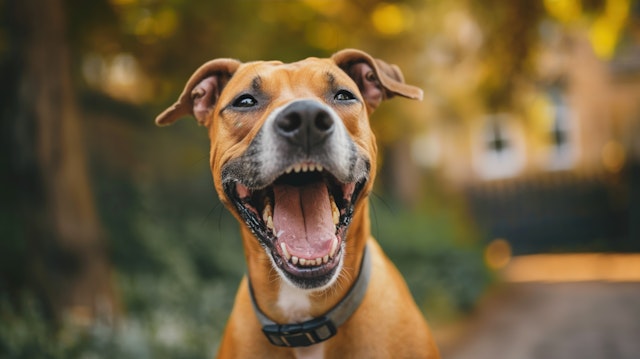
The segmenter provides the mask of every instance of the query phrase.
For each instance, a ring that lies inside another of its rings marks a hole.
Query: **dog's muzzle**
[[[249,228],[270,255],[275,268],[291,283],[301,288],[320,288],[335,279],[341,261],[347,229],[352,219],[354,205],[368,178],[370,165],[368,158],[358,151],[337,114],[329,106],[314,100],[298,100],[279,109],[266,120],[261,129],[242,156],[231,160],[223,166],[222,179],[225,192]]]

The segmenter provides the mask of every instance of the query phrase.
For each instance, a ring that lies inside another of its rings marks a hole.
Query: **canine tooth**
[[[299,260],[300,259],[296,256],[292,256],[291,258],[291,262],[295,265],[298,264]]]
[[[299,260],[299,264],[302,266],[306,266],[307,262],[307,260],[303,258],[300,258]]]
[[[296,165],[294,166],[294,170],[297,174],[298,173],[301,171],[301,165]]]
[[[272,209],[270,201],[267,196],[264,201],[263,218],[264,222],[266,223],[268,222],[268,218],[272,216]]]
[[[267,227],[273,231],[275,231],[274,225],[273,223],[273,219],[271,215],[270,214],[267,218],[266,223]]]
[[[334,225],[338,225],[339,221],[340,215],[339,209],[338,209],[336,204],[335,201],[331,195],[330,198],[330,202],[332,213],[332,217]]]
[[[338,248],[338,242],[337,238],[334,238],[331,244],[330,252],[329,253],[329,257],[333,258],[335,255]]]
[[[325,255],[322,259],[323,264],[324,263],[327,263],[329,259],[329,255]]]
[[[281,241],[280,246],[282,250],[283,254],[288,261],[291,257],[291,256],[288,251],[287,248],[286,244],[283,241],[282,243]]]

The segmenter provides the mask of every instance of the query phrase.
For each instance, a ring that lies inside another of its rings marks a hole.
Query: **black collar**
[[[276,346],[293,347],[309,346],[327,340],[336,334],[339,327],[350,318],[360,305],[366,292],[371,274],[371,260],[369,252],[369,246],[366,244],[364,252],[360,271],[353,285],[345,296],[340,302],[321,317],[311,319],[300,323],[278,324],[267,318],[265,314],[259,309],[255,299],[252,287],[249,280],[249,286],[251,301],[255,312],[262,326],[262,330],[270,342]]]

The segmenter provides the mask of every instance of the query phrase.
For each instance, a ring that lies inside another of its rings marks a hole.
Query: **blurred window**
[[[524,138],[520,124],[508,115],[502,114],[486,116],[481,128],[480,139],[474,149],[474,163],[476,170],[481,177],[488,180],[512,177],[516,176],[524,169],[525,161],[525,155]]]
[[[549,156],[546,162],[548,170],[560,170],[572,168],[575,162],[575,150],[574,141],[575,127],[571,110],[564,100],[564,96],[553,91],[549,96],[552,104],[550,127],[548,131]]]

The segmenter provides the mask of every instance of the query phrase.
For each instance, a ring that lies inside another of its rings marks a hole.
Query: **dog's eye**
[[[346,90],[340,90],[335,94],[334,99],[338,101],[346,101],[353,100],[355,99],[355,95],[352,93]]]
[[[257,101],[254,97],[248,94],[245,94],[240,96],[234,101],[232,105],[235,107],[242,108],[247,108],[256,106],[258,102]]]

